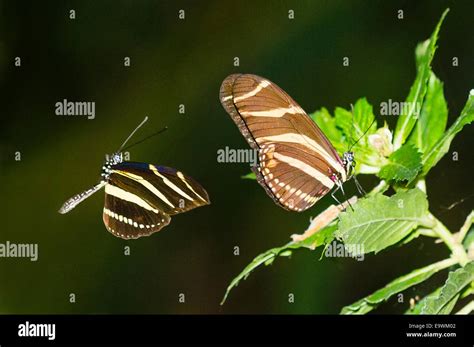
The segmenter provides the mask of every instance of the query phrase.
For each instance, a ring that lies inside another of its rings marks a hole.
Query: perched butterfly
[[[64,214],[71,210],[81,202],[103,187],[105,187],[105,203],[103,211],[103,220],[107,230],[116,236],[125,239],[134,239],[151,234],[158,231],[170,223],[171,215],[185,212],[197,207],[210,204],[209,196],[202,186],[190,177],[172,168],[137,162],[128,162],[123,160],[122,148],[137,130],[147,121],[147,116],[142,123],[133,131],[117,152],[107,157],[102,169],[101,178],[98,184],[66,201],[58,212]]]
[[[282,89],[267,79],[252,74],[234,74],[227,77],[223,82],[220,89],[220,101],[252,148],[258,150],[259,165],[251,169],[267,193],[279,206],[292,211],[303,211],[311,207],[322,197],[334,188],[343,190],[341,185],[351,177],[355,164],[353,152],[347,151],[341,159],[333,146],[316,124],[296,102]]]

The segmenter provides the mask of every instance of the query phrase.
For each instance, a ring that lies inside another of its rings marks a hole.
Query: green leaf
[[[386,160],[377,149],[372,146],[369,142],[369,136],[375,133],[377,129],[372,107],[365,98],[361,98],[355,103],[353,112],[340,107],[335,108],[335,114],[336,126],[341,129],[345,142],[345,147],[342,151],[346,151],[350,148],[354,153],[355,159],[358,164],[356,167],[356,173],[362,172],[367,173],[371,173],[378,172],[379,168],[385,164]]]
[[[424,297],[413,306],[415,307],[409,308],[406,312],[405,310],[405,314],[410,315],[418,315],[420,314],[422,309],[426,302],[430,297],[434,297],[438,295],[441,291],[442,287],[439,287],[431,293],[427,295]]]
[[[347,245],[357,245],[363,249],[365,253],[375,252],[376,253],[398,242],[404,238],[415,228],[420,225],[431,226],[432,223],[428,220],[428,203],[425,194],[417,188],[399,192],[390,197],[379,194],[360,200],[354,207],[354,211],[346,211],[340,215],[339,231],[335,235]]]
[[[347,146],[344,140],[342,132],[336,126],[336,119],[330,115],[329,111],[325,108],[323,108],[315,112],[310,115],[310,116],[316,123],[329,140],[334,147],[339,153],[343,153],[347,148]]]
[[[375,306],[368,303],[364,298],[357,301],[350,305],[343,307],[340,313],[340,314],[347,315],[362,315],[367,313],[371,311],[375,308]]]
[[[422,298],[421,300],[417,302],[413,308],[410,308],[404,313],[410,315],[414,314],[417,315],[421,314],[421,312],[427,300],[431,300],[430,298],[438,297],[443,287],[436,288],[436,290]],[[459,296],[456,295],[454,299],[450,303],[450,304],[446,305],[446,310],[450,308],[451,311],[453,307],[449,305],[454,305],[458,298],[462,299],[472,294],[474,290],[474,282],[472,282],[471,285],[464,288]]]
[[[447,280],[438,295],[427,299],[421,311],[421,314],[449,314],[454,305],[453,302],[459,295],[464,287],[470,284],[474,279],[474,262],[470,262],[463,267],[451,272],[450,273]]]
[[[379,177],[388,181],[406,181],[411,182],[415,178],[422,167],[421,158],[421,153],[414,146],[406,144],[390,155],[388,164],[381,168],[380,172],[378,174]]]
[[[457,302],[459,298],[460,294],[457,294],[448,301],[440,310],[437,314],[441,315],[445,315],[450,314]]]
[[[245,179],[256,180],[256,176],[254,172],[251,172],[245,175],[241,176],[242,179]]]
[[[241,280],[245,280],[254,270],[263,265],[271,265],[276,258],[280,256],[284,256],[287,257],[291,255],[293,250],[301,248],[307,248],[313,250],[317,247],[330,242],[333,238],[333,235],[337,228],[336,224],[333,223],[315,233],[309,237],[299,242],[291,242],[281,247],[273,248],[259,255],[248,265],[244,269],[238,276],[233,279],[227,288],[223,299],[222,300],[221,305],[223,305],[232,289],[238,285]]]
[[[474,119],[474,89],[471,91],[465,106],[460,115],[447,131],[444,134],[423,156],[422,161],[423,165],[422,176],[426,175],[432,167],[434,167],[443,156],[448,152],[450,145],[456,134],[462,130],[464,126],[471,123]]]
[[[422,153],[426,153],[444,133],[446,126],[448,114],[448,109],[443,90],[443,83],[431,72],[427,90],[420,116],[410,137],[408,143],[412,144],[418,148]]]
[[[336,125],[342,132],[344,136],[344,144],[347,151],[352,142],[351,137],[353,130],[352,112],[341,107],[336,107],[334,114],[335,121]]]
[[[342,131],[346,139],[346,143],[347,147],[353,146],[364,134],[370,134],[376,131],[377,127],[372,107],[364,97],[356,101],[353,112],[340,107],[335,108],[335,123]]]
[[[353,112],[353,116],[350,120],[350,133],[347,133],[351,150],[354,152],[355,159],[358,164],[356,167],[356,173],[362,172],[362,166],[366,166],[368,168],[376,168],[376,170],[372,169],[372,173],[378,171],[380,167],[386,163],[386,159],[379,151],[379,150],[370,144],[369,139],[370,136],[376,133],[377,127],[372,107],[364,97],[355,103]]]
[[[417,238],[421,235],[419,231],[418,230],[420,229],[416,229],[416,230],[412,232],[407,236],[394,245],[395,246],[401,246],[411,242],[412,241]]]
[[[430,278],[435,273],[456,263],[453,259],[447,259],[416,270],[398,278],[389,283],[384,287],[380,289],[368,296],[354,303],[343,308],[340,314],[364,314],[374,309],[381,303],[389,299],[393,295],[403,291]]]
[[[377,128],[377,124],[376,124],[372,106],[368,102],[365,98],[361,98],[355,103],[354,108],[353,125],[354,131],[352,135],[352,141],[354,142],[358,140],[362,137],[375,132]]]
[[[446,9],[442,15],[433,33],[429,39],[419,44],[418,45],[415,52],[417,65],[417,75],[407,97],[406,101],[410,106],[407,112],[402,113],[398,119],[394,136],[394,146],[395,150],[401,147],[410,134],[416,122],[418,116],[416,113],[417,107],[422,105],[427,89],[427,83],[431,74],[431,68],[430,66],[436,50],[436,43],[441,25],[449,9]]]
[[[470,285],[466,286],[462,291],[460,297],[460,299],[463,299],[473,294],[474,294],[474,280]]]

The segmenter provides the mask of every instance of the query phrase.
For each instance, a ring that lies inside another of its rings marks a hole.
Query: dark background
[[[279,84],[309,113],[324,106],[332,112],[336,106],[347,107],[359,97],[367,97],[377,115],[382,101],[403,101],[415,76],[414,49],[417,43],[429,37],[446,6],[452,8],[441,30],[433,69],[444,83],[451,123],[461,110],[474,83],[473,2],[469,1],[44,1],[38,2],[0,1],[0,79],[1,91],[0,242],[39,243],[39,260],[0,258],[0,313],[338,313],[342,307],[374,291],[397,276],[448,255],[445,247],[423,237],[401,248],[387,250],[360,263],[350,259],[319,259],[320,251],[299,251],[289,259],[278,259],[272,266],[259,270],[232,292],[225,306],[218,306],[228,283],[260,252],[287,242],[291,234],[303,232],[313,216],[333,202],[328,196],[309,211],[299,214],[278,209],[257,183],[239,178],[249,171],[247,164],[219,164],[216,159],[219,148],[247,148],[247,144],[217,99],[220,83],[231,72],[257,73]],[[109,235],[102,223],[103,192],[98,193],[65,216],[56,211],[66,199],[96,183],[105,153],[112,153],[146,114],[150,120],[134,141],[166,125],[170,130],[131,149],[131,159],[175,167],[195,177],[208,191],[213,204],[175,217],[168,227],[150,237],[128,242]],[[472,194],[472,127],[467,127],[454,141],[450,150],[460,153],[456,163],[449,153],[430,174],[427,180],[431,211],[452,229],[457,230],[473,206],[472,197],[448,212],[443,207]],[[56,116],[54,104],[65,99],[96,102],[96,118]],[[444,280],[443,274],[434,278],[430,285],[409,290],[403,305],[391,300],[380,312],[396,313],[407,309],[409,296],[422,295]],[[376,182],[372,177],[361,177],[362,184],[369,189]],[[384,120],[394,125],[395,117],[378,117],[380,126]],[[178,293],[186,293],[186,304],[178,304]],[[22,58],[22,68],[13,67],[16,55]],[[178,9],[186,10],[186,20],[178,20]],[[131,56],[131,67],[123,67],[123,57]],[[350,67],[342,67],[342,57],[350,57]],[[177,112],[181,102],[186,106],[185,116]],[[131,246],[131,256],[123,256],[124,246]],[[69,9],[76,10],[76,20],[69,20]],[[295,10],[295,20],[288,20],[288,9]],[[459,57],[459,67],[452,67],[452,56]],[[69,303],[69,293],[76,293],[76,304]],[[14,152],[21,151],[22,161],[14,161]],[[233,67],[233,57],[240,57],[240,67]],[[240,246],[240,256],[233,256],[233,246]],[[295,294],[295,304],[288,303],[288,293]],[[397,10],[404,10],[404,20],[397,19]]]

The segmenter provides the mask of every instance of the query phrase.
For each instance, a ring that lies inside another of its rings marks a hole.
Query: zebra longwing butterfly
[[[220,101],[252,148],[258,151],[259,165],[251,168],[260,184],[271,198],[280,206],[290,211],[304,211],[312,206],[333,188],[342,189],[342,184],[350,178],[355,164],[353,153],[348,150],[341,159],[333,146],[316,124],[306,113],[285,91],[269,80],[252,74],[232,74],[223,81],[220,90]]]
[[[103,219],[106,229],[117,237],[125,239],[134,239],[144,236],[148,236],[169,224],[172,215],[188,211],[197,207],[210,204],[208,194],[200,184],[190,177],[172,168],[145,163],[124,161],[121,149],[139,127],[145,123],[146,119],[133,131],[118,151],[107,157],[101,171],[101,178],[98,184],[66,201],[58,212],[64,214],[70,211],[81,202],[105,186],[105,202],[103,210]]]

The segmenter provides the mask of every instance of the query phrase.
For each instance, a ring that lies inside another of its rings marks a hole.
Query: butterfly
[[[103,219],[106,229],[117,237],[125,239],[134,239],[144,236],[148,236],[169,224],[172,215],[188,211],[197,207],[210,204],[209,196],[204,188],[192,178],[175,169],[146,163],[125,161],[121,149],[138,129],[148,120],[147,116],[142,122],[130,135],[117,152],[107,156],[101,171],[100,181],[91,188],[67,200],[60,209],[59,213],[64,214],[70,211],[83,201],[105,186],[105,202],[103,210]]]
[[[353,151],[344,152],[342,159],[333,146],[316,124],[298,104],[284,91],[274,83],[265,78],[250,74],[232,74],[223,81],[220,90],[220,102],[236,124],[240,131],[252,148],[258,151],[259,164],[252,167],[258,182],[277,205],[291,211],[305,211],[331,190],[335,191],[339,189],[343,192],[342,184],[351,177],[355,166]]]

